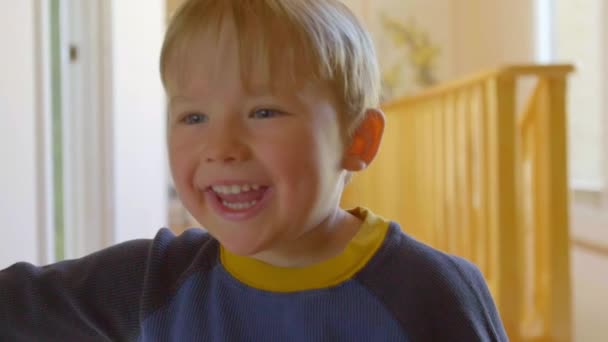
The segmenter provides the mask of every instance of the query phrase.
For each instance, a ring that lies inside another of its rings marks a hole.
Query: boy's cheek
[[[193,165],[186,158],[182,158],[178,155],[174,154],[170,156],[170,169],[172,177],[176,186],[176,190],[179,192],[189,191],[186,187],[189,184],[194,184],[194,180],[193,178],[195,171]]]
[[[180,155],[188,151],[188,146],[192,146],[192,143],[188,142],[184,137],[180,137],[177,133],[170,135],[168,138],[168,150],[170,155]]]

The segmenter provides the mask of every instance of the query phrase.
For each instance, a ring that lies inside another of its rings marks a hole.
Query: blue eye
[[[276,110],[268,109],[258,109],[251,113],[250,117],[253,118],[262,119],[266,119],[275,117],[281,115],[282,113]]]
[[[208,119],[207,115],[198,113],[191,113],[193,114],[188,114],[183,117],[180,121],[188,125],[193,125],[201,123],[208,121]]]

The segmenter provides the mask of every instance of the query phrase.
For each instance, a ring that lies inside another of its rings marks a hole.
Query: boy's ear
[[[385,125],[385,117],[382,111],[375,109],[367,109],[361,122],[355,131],[350,142],[350,146],[347,147],[343,162],[343,168],[348,171],[360,171],[366,168],[374,159],[378,151],[383,134]]]

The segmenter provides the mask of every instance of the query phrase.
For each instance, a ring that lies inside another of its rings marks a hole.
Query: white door
[[[45,264],[64,258],[76,258],[113,244],[135,238],[151,238],[160,227],[167,225],[167,192],[165,137],[165,100],[158,73],[158,57],[165,27],[164,0],[132,0],[128,1],[88,0],[13,1],[0,0],[0,46],[7,47],[0,55],[0,217],[3,237],[0,241],[0,269],[18,261]]]
[[[0,244],[0,270],[18,261],[26,261],[39,264],[53,261],[52,234],[51,178],[49,64],[48,20],[49,16],[47,1],[26,0],[14,1],[0,0],[0,44],[3,48],[0,57],[0,126],[0,219],[2,226]]]
[[[158,59],[164,31],[164,0],[150,0],[111,1],[103,0],[69,0],[60,2],[65,5],[65,38],[62,43],[66,56],[62,70],[63,126],[63,176],[65,231],[65,257],[70,258],[79,257],[116,243],[137,238],[151,238],[159,228],[167,225],[167,208],[168,186],[166,180],[165,133],[165,99],[158,72]]]

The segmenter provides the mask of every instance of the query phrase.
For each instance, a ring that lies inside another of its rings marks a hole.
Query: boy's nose
[[[249,150],[247,146],[234,132],[226,133],[214,132],[215,138],[209,141],[204,152],[205,161],[208,163],[216,162],[221,163],[232,163],[244,161],[249,158]]]

